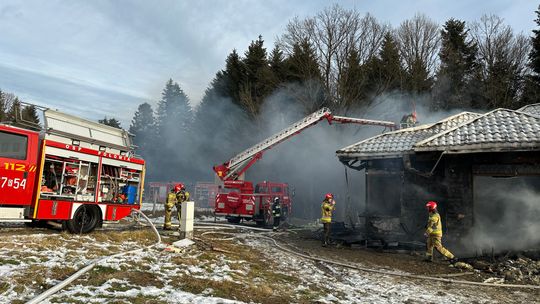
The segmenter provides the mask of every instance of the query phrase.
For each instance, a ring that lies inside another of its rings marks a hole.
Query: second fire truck
[[[288,216],[292,211],[292,204],[288,185],[284,183],[277,183],[265,182],[257,184],[254,189],[253,183],[243,179],[245,172],[255,163],[262,158],[263,152],[292,137],[322,120],[326,120],[329,124],[336,123],[349,123],[380,126],[391,129],[396,129],[394,122],[334,116],[328,108],[323,108],[293,124],[289,127],[279,132],[238,154],[225,163],[212,167],[217,176],[224,184],[216,197],[215,206],[215,214],[225,216],[229,222],[238,223],[242,219],[253,220],[262,225],[270,225],[272,220],[271,209],[272,199],[277,196],[281,199],[282,207]]]

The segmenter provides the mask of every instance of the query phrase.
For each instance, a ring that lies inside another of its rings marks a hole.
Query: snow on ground
[[[363,272],[313,261],[280,251],[267,240],[259,238],[253,233],[238,233],[235,241],[219,241],[220,234],[205,235],[196,231],[195,245],[167,252],[164,245],[134,254],[110,259],[100,263],[88,273],[43,303],[108,303],[114,299],[115,303],[314,303],[496,303],[505,301],[492,297],[481,288],[409,279]],[[118,252],[139,248],[154,242],[154,237],[149,230],[133,230],[124,232],[102,231],[83,236],[61,233],[9,234],[3,233],[0,243],[0,303],[22,303],[64,279],[93,260]],[[530,301],[531,296],[522,291],[510,291],[510,297]],[[176,240],[166,236],[165,241],[170,243]]]
[[[215,280],[233,280],[226,274],[233,271],[224,264],[207,265],[205,270],[196,264],[188,266],[170,262],[170,259],[178,254],[165,253],[161,250],[151,250],[132,256],[114,258],[98,264],[87,277],[76,281],[44,303],[69,303],[78,301],[88,303],[107,303],[113,298],[120,304],[123,299],[127,304],[137,300],[143,303],[207,303],[240,303],[240,302],[213,297],[209,294],[195,294],[180,290],[177,284],[169,284],[174,279],[179,279],[179,273],[191,277],[209,278]],[[0,251],[0,303],[23,303],[69,276],[77,270],[97,259],[117,252],[130,250],[143,247],[140,243],[129,241],[118,242],[111,240],[96,239],[90,235],[82,236],[59,234],[2,235]],[[114,278],[118,272],[122,278],[122,273],[131,272],[134,268],[137,271],[123,279]],[[154,280],[148,285],[146,279]],[[141,276],[143,280],[138,280],[137,275]],[[138,285],[129,281],[137,281]],[[58,275],[55,271],[62,272]]]
[[[493,303],[493,300],[486,299],[482,296],[475,295],[474,290],[459,292],[461,293],[448,292],[446,286],[437,283],[406,280],[400,280],[395,277],[374,274],[348,269],[326,265],[292,255],[271,247],[267,241],[252,238],[248,238],[245,243],[255,248],[264,247],[267,255],[277,257],[275,261],[282,267],[292,269],[296,272],[296,276],[302,280],[302,284],[298,285],[297,291],[304,290],[306,286],[314,284],[328,291],[327,294],[316,300],[321,303],[413,303]]]

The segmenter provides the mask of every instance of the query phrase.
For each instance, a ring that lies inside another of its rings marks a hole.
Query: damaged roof
[[[537,103],[533,104],[527,105],[519,109],[518,110],[518,111],[530,114],[537,116],[540,116],[540,103]]]
[[[443,151],[450,153],[464,153],[510,151],[521,151],[540,150],[540,113],[537,117],[531,111],[540,110],[540,104],[525,106],[517,111],[506,109],[497,109],[485,114],[463,112],[432,124],[385,133],[362,141],[339,150],[335,153],[341,159],[375,159],[400,157],[405,154],[411,154],[416,152]]]
[[[339,157],[372,158],[381,158],[398,157],[406,153],[413,153],[413,146],[420,141],[464,123],[482,115],[477,113],[467,112],[463,112],[449,117],[436,123],[403,129],[378,135],[347,147],[341,149],[336,152]]]
[[[462,153],[483,152],[506,151],[531,150],[540,149],[540,116],[535,116],[527,113],[505,109],[496,109],[472,120],[419,142],[415,144],[414,151],[445,151],[453,153]]]

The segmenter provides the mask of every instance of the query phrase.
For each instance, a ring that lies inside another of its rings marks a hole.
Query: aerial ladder
[[[395,122],[354,118],[333,115],[329,108],[325,107],[302,119],[294,123],[290,126],[254,145],[238,154],[223,164],[214,166],[213,169],[219,178],[223,181],[232,181],[240,179],[243,174],[256,162],[262,158],[263,152],[271,148],[293,136],[298,134],[322,120],[327,120],[328,124],[337,123],[343,124],[350,123],[364,125],[368,125],[381,126],[393,130],[397,128]]]

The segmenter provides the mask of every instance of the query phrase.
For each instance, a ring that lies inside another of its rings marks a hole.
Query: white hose
[[[155,246],[161,243],[161,237],[158,232],[156,228],[150,220],[142,211],[135,209],[132,210],[140,214],[150,223],[153,230],[156,235],[158,240],[155,244],[147,246],[143,248],[133,250],[119,253],[110,256],[104,257],[95,261],[83,268],[78,271],[63,281],[49,289],[27,302],[25,304],[36,304],[41,302],[45,300],[57,292],[64,288],[72,282],[80,277],[89,271],[95,266],[99,263],[103,262],[109,259],[122,256],[128,254],[132,254],[141,252],[146,249],[150,249]]]
[[[270,232],[273,230],[269,229],[261,228],[246,226],[240,225],[224,224],[212,222],[197,221],[199,222],[195,222],[196,225],[200,225],[215,226],[232,228],[237,229],[243,229],[255,231],[266,232]]]
[[[461,280],[457,280],[420,275],[408,274],[392,271],[382,270],[378,270],[339,262],[331,261],[325,259],[314,257],[299,253],[278,244],[277,241],[269,237],[256,234],[243,234],[243,236],[267,239],[274,243],[277,248],[281,250],[297,256],[315,261],[331,264],[347,268],[368,272],[392,276],[407,277],[409,278],[427,280],[466,285],[513,288],[517,288],[540,289],[540,286],[532,285],[502,284],[497,284],[477,282]],[[220,228],[237,229],[243,229],[255,231],[266,232],[270,235],[272,235],[272,230],[267,229],[245,226],[226,224],[211,222],[204,222],[200,221],[195,223],[209,228],[211,227],[216,229]]]
[[[384,275],[404,277],[418,279],[451,283],[466,285],[484,286],[493,287],[519,288],[536,289],[540,289],[540,286],[532,285],[497,284],[459,280],[447,279],[443,278],[420,275],[409,274],[385,270],[379,270],[338,262],[310,256],[300,253],[294,251],[278,244],[277,241],[269,237],[257,235],[245,235],[251,237],[262,238],[271,241],[275,246],[281,250],[300,257],[324,263],[331,264],[343,267],[367,272],[380,274]]]
[[[230,232],[211,231],[207,231],[203,233],[202,232],[201,237],[211,234],[229,235],[232,237],[220,238],[208,238],[208,237],[205,239],[212,241],[231,241],[238,237],[238,234]]]

